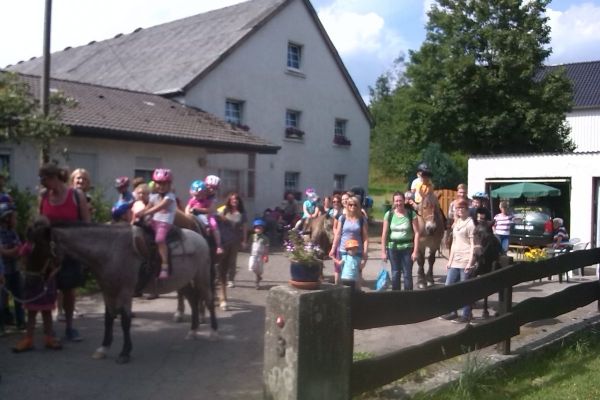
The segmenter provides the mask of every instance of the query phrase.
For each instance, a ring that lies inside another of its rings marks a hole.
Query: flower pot
[[[296,262],[290,262],[290,271],[291,277],[289,284],[293,287],[300,289],[305,289],[312,290],[320,288],[320,281],[322,266],[320,265],[312,265]]]

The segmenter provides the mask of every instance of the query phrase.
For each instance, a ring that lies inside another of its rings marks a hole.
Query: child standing
[[[258,218],[254,220],[253,225],[254,232],[251,238],[251,254],[249,258],[249,271],[254,272],[256,276],[256,289],[260,289],[260,280],[261,282],[264,268],[264,263],[268,262],[269,244],[269,240],[264,233],[265,223],[262,219]]]
[[[351,287],[353,290],[360,291],[361,283],[361,272],[365,265],[361,257],[358,253],[359,244],[357,240],[353,239],[348,239],[345,243],[345,252],[340,259],[334,260],[339,266],[341,270],[341,280],[343,285]]]
[[[15,230],[16,224],[16,209],[12,204],[6,203],[0,203],[0,252],[2,264],[4,265],[4,284],[7,291],[3,291],[0,303],[0,309],[4,306],[6,312],[8,309],[8,292],[13,295],[13,299],[19,299],[23,297],[22,292],[22,281],[20,272],[17,269],[17,261],[19,250],[21,243],[18,235]],[[25,329],[25,321],[23,308],[20,302],[13,300],[16,326],[19,331]]]
[[[168,169],[156,169],[153,173],[153,180],[156,186],[156,195],[151,197],[147,206],[136,214],[136,217],[141,218],[147,215],[152,215],[152,226],[155,233],[155,239],[161,259],[161,266],[159,279],[165,279],[169,277],[169,273],[168,252],[166,240],[167,235],[173,224],[177,207],[175,194],[171,191],[172,177],[172,172]]]

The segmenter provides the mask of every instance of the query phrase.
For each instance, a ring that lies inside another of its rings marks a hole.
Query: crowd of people
[[[195,180],[190,187],[190,197],[185,207],[172,190],[173,174],[169,169],[159,168],[153,171],[151,183],[139,178],[119,177],[115,179],[116,199],[111,210],[112,224],[136,224],[148,227],[152,230],[161,261],[156,280],[167,279],[169,275],[169,263],[166,241],[167,235],[174,225],[176,214],[180,213],[198,222],[198,232],[204,232],[217,260],[217,277],[220,284],[221,309],[228,310],[226,288],[234,287],[238,251],[247,246],[247,218],[242,199],[237,193],[228,193],[223,206],[217,209],[217,195],[220,185],[220,178],[212,174],[201,180]],[[23,275],[17,265],[17,259],[32,254],[32,246],[16,233],[17,209],[12,198],[4,189],[5,177],[0,175],[0,335],[5,334],[5,323],[14,324],[16,329],[25,333],[12,350],[18,353],[33,349],[35,326],[38,312],[42,315],[45,348],[58,350],[62,348],[62,339],[74,342],[82,341],[82,337],[74,325],[76,312],[76,290],[85,284],[85,274],[79,262],[67,256],[63,257],[60,265],[57,269],[45,268],[41,271],[28,271]],[[85,169],[79,168],[70,173],[53,162],[39,168],[40,189],[37,214],[52,223],[61,222],[91,222],[94,209],[91,196],[92,186],[89,173]],[[256,257],[249,267],[256,275],[257,288],[262,278],[262,263],[268,261],[268,242],[260,230],[264,228],[264,221],[257,219],[253,223],[252,252]],[[56,320],[65,323],[64,335],[58,335],[54,325],[53,312],[57,308]],[[155,293],[150,293],[149,300],[159,296]]]
[[[292,192],[286,193],[283,203],[272,209],[266,209],[261,217],[255,218],[248,230],[248,217],[239,193],[228,193],[223,206],[217,207],[220,178],[213,175],[192,182],[189,188],[189,200],[183,203],[175,194],[172,187],[174,177],[170,169],[160,168],[154,170],[150,183],[141,178],[118,177],[114,180],[117,197],[111,210],[112,224],[144,224],[152,229],[161,261],[155,280],[168,279],[170,271],[166,240],[179,212],[198,222],[201,232],[205,232],[215,258],[220,305],[223,310],[228,310],[227,289],[235,287],[238,252],[245,247],[250,251],[248,270],[254,274],[256,289],[260,288],[265,265],[269,260],[270,247],[280,241],[286,229],[302,230],[322,214],[332,220],[333,236],[331,248],[324,250],[334,262],[334,283],[346,285],[360,291],[362,284],[362,273],[368,259],[369,249],[368,226],[368,200],[363,189],[355,188],[347,192],[334,193],[321,199],[313,188],[306,188],[301,204]],[[16,209],[10,196],[4,189],[5,178],[0,175],[0,287],[4,287],[0,301],[0,335],[4,334],[4,321],[11,321],[25,334],[12,350],[22,352],[32,349],[37,313],[42,315],[45,347],[59,350],[62,346],[53,324],[52,311],[58,306],[58,319],[65,322],[64,339],[75,342],[83,339],[74,325],[76,289],[84,284],[85,274],[77,261],[65,256],[55,276],[50,271],[23,279],[17,268],[17,259],[31,251],[16,233]],[[424,199],[433,195],[432,171],[422,162],[408,192],[394,192],[390,210],[384,214],[381,236],[381,260],[390,262],[392,290],[413,290],[412,266],[416,260],[420,235],[417,219],[417,209]],[[505,253],[508,249],[512,218],[507,201],[499,202],[500,212],[492,218],[486,193],[477,193],[468,199],[466,184],[460,184],[447,212],[447,229],[451,230],[446,285],[468,279],[474,267],[473,234],[477,222],[489,221]],[[41,192],[39,198],[39,214],[52,222],[91,221],[94,210],[90,195],[92,186],[89,174],[83,168],[76,169],[71,173],[55,164],[46,164],[39,169]],[[569,240],[560,218],[555,218],[555,247]],[[465,306],[461,318],[453,312],[443,318],[465,323],[471,318],[470,306]],[[8,302],[12,296],[14,315],[8,312]],[[158,297],[158,293],[150,293],[149,299]],[[17,299],[29,299],[24,305]]]

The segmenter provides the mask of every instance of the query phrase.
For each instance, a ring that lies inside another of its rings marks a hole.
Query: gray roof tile
[[[132,33],[53,53],[51,65],[51,76],[56,78],[152,93],[167,93],[182,90],[204,71],[208,69],[241,40],[264,22],[264,20],[288,0],[255,0],[143,29],[136,29]],[[42,58],[38,57],[30,61],[21,62],[7,69],[27,74],[40,75],[42,70]]]
[[[51,79],[49,88],[59,90],[66,96],[74,99],[77,104],[72,108],[64,108],[61,118],[65,124],[71,126],[76,136],[87,136],[125,140],[138,140],[216,148],[224,150],[255,151],[262,153],[274,153],[280,148],[240,128],[225,122],[213,115],[198,109],[187,107],[175,101],[154,94],[139,92],[55,79]],[[21,74],[22,79],[29,85],[32,95],[38,98],[40,91],[40,77]]]
[[[571,81],[573,86],[574,102],[574,108],[593,108],[600,107],[600,61],[590,61],[544,67],[543,74],[560,68],[564,68],[567,76]]]

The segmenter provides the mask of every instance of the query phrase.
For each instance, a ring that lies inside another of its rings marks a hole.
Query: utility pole
[[[43,69],[41,79],[41,91],[40,100],[41,110],[44,118],[48,116],[49,112],[49,90],[50,68],[51,63],[50,54],[51,28],[52,0],[46,0],[45,5],[44,31],[43,44]],[[41,152],[41,162],[45,163],[49,162],[50,144],[43,140]]]

